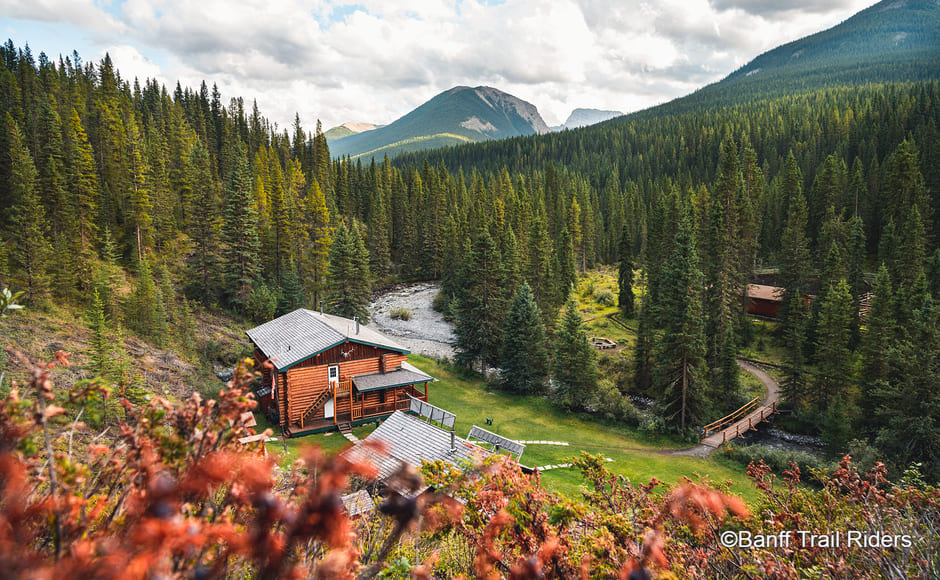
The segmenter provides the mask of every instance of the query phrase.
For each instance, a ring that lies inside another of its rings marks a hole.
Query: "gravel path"
[[[452,325],[444,320],[441,314],[433,310],[432,303],[440,288],[438,284],[420,283],[393,290],[382,295],[370,305],[371,321],[368,326],[389,336],[413,352],[436,358],[453,358],[455,338]],[[408,321],[390,318],[390,312],[396,308],[404,308],[413,314]]]

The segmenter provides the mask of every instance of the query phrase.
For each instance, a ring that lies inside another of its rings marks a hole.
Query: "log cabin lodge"
[[[389,338],[350,319],[304,309],[299,309],[246,331],[253,345],[255,365],[262,375],[262,385],[256,391],[262,412],[271,417],[289,437],[334,430],[387,418],[397,410],[409,410],[411,397],[427,402],[427,385],[436,379],[407,363],[408,350]]]

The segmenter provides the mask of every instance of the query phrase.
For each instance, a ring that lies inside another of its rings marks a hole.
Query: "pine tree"
[[[189,217],[187,230],[196,247],[193,258],[190,263],[191,273],[190,277],[193,293],[206,303],[212,304],[213,297],[217,296],[217,285],[214,279],[219,259],[219,239],[221,226],[220,205],[218,187],[211,173],[209,153],[201,141],[196,141],[189,155],[189,164],[192,170],[191,183],[192,196],[187,201],[186,213]]]
[[[371,288],[371,277],[369,271],[369,257],[363,240],[356,225],[349,229],[342,223],[337,230],[330,251],[329,291],[327,302],[331,313],[348,318],[357,318],[363,323],[367,323],[369,319],[368,306]]]
[[[457,355],[457,361],[471,368],[476,361],[480,361],[483,374],[487,372],[489,365],[498,362],[501,353],[503,324],[506,310],[502,285],[501,258],[495,243],[487,230],[483,228],[472,245],[460,277],[457,299],[455,327]]]
[[[574,249],[572,242],[572,238],[566,226],[561,232],[558,244],[555,248],[556,252],[557,262],[554,291],[556,295],[556,303],[559,304],[564,302],[569,294],[576,284],[577,278]]]
[[[552,247],[543,213],[539,212],[531,223],[529,234],[528,255],[528,262],[526,270],[526,279],[532,289],[536,301],[544,315],[548,316],[551,311],[553,301],[551,279],[551,265]]]
[[[162,346],[166,341],[168,324],[163,296],[156,284],[148,261],[145,259],[138,262],[137,271],[137,281],[134,291],[128,300],[126,310],[126,320],[129,327],[143,337],[151,340],[158,346]]]
[[[254,201],[251,196],[250,175],[244,147],[238,142],[232,151],[232,167],[225,193],[225,205],[223,215],[222,238],[223,243],[222,266],[225,294],[229,304],[237,310],[244,312],[254,285],[260,281],[260,268],[258,222]]]
[[[621,234],[618,253],[620,258],[620,263],[618,267],[618,304],[621,315],[625,318],[632,318],[636,315],[635,308],[635,297],[633,289],[634,275],[634,265],[632,247],[632,241],[628,227],[625,224],[621,229]]]
[[[784,290],[781,319],[785,345],[784,358],[784,379],[782,385],[784,399],[797,408],[802,404],[806,389],[804,349],[806,340],[807,313],[803,297],[808,292],[807,279],[810,269],[810,259],[806,231],[808,212],[805,200],[801,192],[801,177],[792,153],[787,157],[785,179],[785,193],[788,205],[786,225],[781,236],[780,280]]]
[[[152,214],[153,206],[151,199],[151,190],[150,167],[144,155],[144,139],[140,134],[136,123],[131,119],[127,126],[127,162],[129,183],[131,212],[130,218],[132,230],[138,261],[143,258],[154,244],[154,230]]]
[[[514,298],[505,322],[503,331],[504,337],[500,363],[502,382],[505,387],[515,392],[530,394],[542,393],[549,369],[549,360],[546,345],[546,334],[541,315],[530,288],[524,281],[522,286]]]
[[[72,107],[66,141],[68,148],[66,161],[67,169],[67,185],[79,232],[81,247],[84,249],[94,242],[98,227],[96,217],[101,193],[97,174],[95,170],[93,152],[77,111]]]
[[[661,413],[668,423],[683,432],[692,425],[704,419],[707,387],[707,377],[701,305],[698,293],[702,287],[702,275],[698,268],[698,261],[693,224],[687,215],[682,221],[676,234],[674,250],[663,266],[660,291],[661,297],[658,307],[658,316],[662,323],[663,334],[661,340],[657,343],[654,355],[657,365],[654,376],[654,386],[660,394]]]
[[[862,336],[861,349],[862,366],[861,381],[862,395],[860,405],[865,415],[872,416],[876,403],[873,394],[877,384],[888,380],[889,376],[888,350],[885,346],[896,343],[896,323],[894,317],[894,297],[890,277],[885,265],[881,264],[875,282],[866,323],[866,333]]]
[[[97,288],[93,288],[92,300],[86,312],[86,319],[91,335],[89,342],[89,357],[91,361],[91,370],[98,376],[104,377],[107,373],[114,346],[109,339],[109,318],[104,304]]]
[[[865,293],[864,266],[866,258],[866,248],[865,227],[861,217],[855,216],[849,220],[849,240],[848,249],[849,253],[848,274],[847,280],[853,299],[852,346],[853,350],[857,347],[860,341],[860,310],[863,297]]]
[[[816,354],[817,363],[821,376],[814,389],[815,399],[821,408],[827,408],[837,396],[844,399],[853,373],[852,354],[849,348],[851,341],[852,299],[848,285],[843,279],[830,285],[821,301],[819,309],[819,327]]]
[[[9,184],[14,204],[10,211],[10,237],[13,246],[11,262],[17,275],[14,280],[15,284],[26,291],[26,303],[32,303],[46,294],[48,286],[47,271],[52,250],[48,235],[48,225],[45,211],[36,190],[36,180],[37,174],[32,158],[16,123],[8,112],[6,118],[7,138],[11,148],[8,153],[11,166],[11,172]]]
[[[936,387],[940,381],[940,306],[928,300],[924,306],[915,311],[909,324],[905,329],[905,338],[897,342],[895,347],[888,350],[889,378],[879,383],[874,395],[876,399],[874,421],[881,427],[876,438],[876,446],[884,452],[893,468],[902,469],[914,462],[920,462],[931,477],[940,477],[940,399]]]
[[[320,303],[325,289],[328,275],[330,250],[333,239],[333,228],[330,224],[330,214],[326,202],[326,198],[318,183],[313,181],[308,190],[306,205],[306,213],[308,217],[307,229],[310,242],[304,277],[308,291],[312,298],[314,307]]]
[[[552,373],[558,402],[566,409],[581,409],[591,400],[597,388],[596,351],[589,344],[581,315],[574,300],[569,297],[554,337]]]

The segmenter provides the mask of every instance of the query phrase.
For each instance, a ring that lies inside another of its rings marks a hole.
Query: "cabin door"
[[[328,386],[331,392],[335,393],[335,390],[338,385],[339,379],[339,366],[328,366]],[[324,406],[324,418],[334,418],[334,398],[330,398]]]

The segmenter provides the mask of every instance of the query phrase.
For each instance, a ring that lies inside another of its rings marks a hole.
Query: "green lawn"
[[[684,475],[694,479],[700,475],[714,482],[730,482],[732,491],[750,501],[757,497],[756,489],[745,476],[743,467],[723,464],[714,460],[661,454],[660,451],[678,447],[675,443],[650,440],[630,429],[595,422],[560,411],[543,398],[518,396],[487,388],[481,379],[423,357],[412,355],[408,361],[440,380],[429,385],[429,398],[431,403],[456,414],[456,432],[465,437],[473,424],[512,439],[560,441],[569,442],[569,446],[528,444],[521,460],[522,465],[543,466],[562,463],[584,451],[614,459],[606,465],[612,472],[624,475],[638,483],[646,483],[653,477],[670,484],[678,483]],[[563,468],[543,472],[543,483],[551,490],[574,497],[579,495],[580,475],[575,469]],[[486,425],[487,416],[493,420],[493,425]]]

